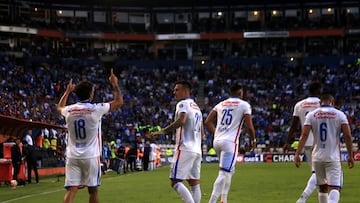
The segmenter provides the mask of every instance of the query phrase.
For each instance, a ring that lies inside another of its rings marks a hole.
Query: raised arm
[[[111,73],[109,79],[110,82],[113,88],[114,99],[108,103],[110,103],[110,110],[108,111],[113,111],[119,108],[123,105],[123,98],[120,89],[118,85],[118,79],[114,73],[112,68],[111,71]]]
[[[61,111],[66,105],[69,94],[73,91],[75,86],[72,82],[72,80],[71,78],[64,93],[60,99],[58,105],[57,104],[57,109],[58,113],[61,113]]]

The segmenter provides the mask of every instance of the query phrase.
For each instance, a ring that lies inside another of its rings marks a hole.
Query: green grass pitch
[[[296,168],[293,163],[247,163],[236,165],[236,173],[234,174],[228,200],[231,203],[294,203],[302,191],[310,174],[308,165],[304,162],[301,168]],[[118,175],[114,172],[110,172],[102,176],[102,184],[99,188],[100,202],[107,203],[115,202],[118,203],[182,203],[181,199],[171,187],[168,178],[169,170],[169,166],[164,166],[154,171],[129,173],[125,175]],[[3,184],[0,187],[0,202],[25,203],[36,203],[61,202],[65,191],[63,188],[64,181],[64,177],[60,177],[59,183],[57,177],[41,177],[39,184],[31,184],[13,189]],[[349,169],[343,162],[344,178],[344,188],[342,189],[340,202],[345,203],[354,203],[359,202],[358,192],[360,191],[358,184],[360,181],[360,167],[357,162],[354,169]],[[202,164],[201,179],[202,203],[208,202],[212,189],[213,183],[218,173],[217,164]],[[80,203],[88,202],[87,188],[78,191],[75,202]],[[317,202],[317,193],[313,193],[307,203],[313,203]]]

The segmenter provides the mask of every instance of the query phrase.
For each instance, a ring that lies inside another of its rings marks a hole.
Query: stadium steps
[[[205,81],[201,80],[199,80],[198,83],[199,84],[197,97],[196,100],[197,104],[199,105],[201,109],[204,109],[205,107],[205,95],[204,93]]]

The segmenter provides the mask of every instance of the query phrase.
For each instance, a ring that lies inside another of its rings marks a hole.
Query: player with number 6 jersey
[[[75,197],[78,188],[84,187],[88,187],[89,199],[89,203],[98,203],[99,201],[97,188],[100,184],[101,170],[100,161],[102,141],[101,132],[101,119],[104,114],[117,109],[123,104],[123,99],[118,84],[118,79],[113,72],[112,68],[109,80],[114,90],[114,98],[112,101],[105,103],[92,103],[94,96],[94,85],[88,81],[83,81],[75,86],[72,82],[72,78],[69,82],[65,91],[58,104],[57,111],[64,116],[69,135],[67,148],[66,171],[65,187],[67,190],[63,199],[63,203],[72,203]],[[66,106],[67,100],[71,92],[75,93],[79,101],[79,102]]]
[[[329,202],[336,203],[340,200],[340,190],[342,187],[343,182],[341,161],[340,156],[340,133],[343,133],[343,137],[344,137],[348,154],[348,164],[351,169],[354,165],[354,162],[352,150],[352,137],[348,121],[346,115],[341,111],[334,108],[334,98],[329,94],[325,94],[320,97],[321,102],[321,106],[318,108],[308,113],[303,126],[298,148],[296,151],[294,159],[296,167],[299,167],[301,162],[300,157],[301,152],[309,135],[310,131],[313,131],[314,141],[314,148],[312,152],[312,159],[316,177],[316,182],[319,188],[318,191],[318,197],[319,203],[325,203]]]

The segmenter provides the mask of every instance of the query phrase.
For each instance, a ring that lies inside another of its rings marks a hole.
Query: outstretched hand
[[[153,138],[156,138],[158,136],[165,133],[163,132],[165,131],[161,130],[159,131],[153,132],[149,135]]]
[[[111,68],[111,73],[109,77],[109,80],[112,86],[115,87],[118,85],[118,79],[114,73],[113,70],[113,68]]]
[[[67,86],[66,91],[68,93],[72,92],[74,90],[75,86],[76,85],[72,83],[72,79],[71,78]]]

